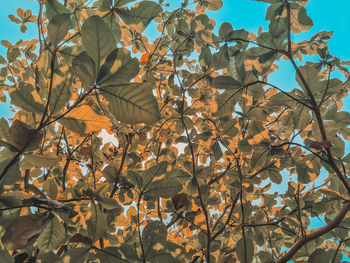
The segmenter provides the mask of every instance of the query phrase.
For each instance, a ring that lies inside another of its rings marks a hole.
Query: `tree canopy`
[[[18,8],[17,14],[8,16],[24,33],[28,23],[35,23],[38,31],[37,39],[12,43],[2,39],[1,44],[8,49],[6,57],[0,56],[0,98],[3,103],[9,100],[14,112],[13,118],[0,118],[0,204],[1,262],[141,262],[145,263],[184,262],[230,263],[235,262],[341,262],[345,255],[349,258],[350,204],[350,154],[345,151],[345,145],[350,138],[350,113],[342,110],[343,102],[349,91],[349,61],[343,61],[329,52],[327,41],[332,38],[332,32],[321,31],[305,41],[294,42],[294,35],[311,28],[314,22],[307,14],[307,0],[256,0],[268,4],[266,19],[269,23],[267,31],[249,32],[226,22],[219,25],[207,15],[207,10],[216,11],[222,7],[222,0],[185,0],[173,10],[166,1],[104,0],[38,0],[39,14]],[[296,87],[281,87],[269,81],[270,74],[278,70],[277,62],[283,60],[289,61],[295,72]],[[150,41],[144,32],[149,23],[155,24],[154,41]],[[288,188],[275,191],[284,179],[288,181]],[[312,226],[316,219],[323,223],[319,229]],[[306,62],[305,56],[316,58]]]

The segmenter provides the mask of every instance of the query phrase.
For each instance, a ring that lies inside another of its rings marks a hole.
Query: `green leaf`
[[[136,31],[140,33],[143,32],[151,20],[159,14],[162,10],[162,8],[157,3],[149,1],[143,1],[138,3],[132,8],[130,10],[126,8],[117,8],[116,11],[123,21],[129,26]]]
[[[29,154],[25,155],[25,156],[22,162],[24,163],[21,165],[29,169],[33,167],[42,167],[49,168],[49,167],[57,165],[60,162],[61,158],[60,158],[53,152],[49,153],[44,154],[46,155],[33,154]]]
[[[139,70],[139,63],[137,58],[131,58],[130,53],[127,49],[123,48],[117,48],[112,51],[107,57],[98,74],[97,81],[98,85],[102,87],[127,83],[138,74]]]
[[[302,130],[303,129],[308,125],[311,119],[309,109],[304,106],[299,105],[293,112],[293,121],[296,129]]]
[[[55,217],[53,217],[46,225],[43,231],[39,237],[37,241],[38,245],[38,248],[42,251],[51,251],[57,249],[62,243],[65,239],[65,229],[61,222]]]
[[[227,37],[233,30],[233,28],[231,24],[227,22],[223,22],[225,23],[221,24],[219,31],[219,37],[223,39],[224,40],[228,40],[228,37]]]
[[[283,33],[287,31],[287,19],[282,17],[280,17],[272,19],[269,25],[269,31],[273,37],[278,37]]]
[[[220,160],[223,155],[220,145],[218,141],[216,141],[212,144],[211,149],[212,151],[216,160]]]
[[[76,248],[71,248],[64,254],[59,262],[62,263],[85,263],[90,253],[90,248],[82,247],[74,247]]]
[[[331,255],[328,253],[323,249],[316,249],[309,257],[307,263],[320,263],[318,262],[326,263],[330,263],[332,259]]]
[[[142,235],[142,240],[144,245],[148,247],[152,247],[158,243],[162,244],[166,241],[167,237],[167,229],[165,224],[159,221],[150,221],[145,227],[143,230]]]
[[[173,178],[163,178],[165,179],[156,180],[152,181],[148,186],[145,191],[145,195],[144,199],[147,200],[153,200],[160,197],[163,198],[169,198],[181,191],[182,187],[182,186],[177,179]]]
[[[11,255],[10,257],[10,255],[6,249],[0,248],[0,257],[3,263],[15,263],[15,261]]]
[[[64,5],[60,3],[56,0],[46,0],[46,15],[49,21],[51,21],[55,15],[70,14],[70,12]]]
[[[238,90],[232,91],[233,90],[228,90],[223,93],[219,95],[216,97],[217,109],[215,113],[215,116],[219,116],[219,117],[223,116],[230,115],[235,111],[235,106],[242,93],[242,90]]]
[[[268,171],[270,179],[273,183],[280,184],[282,181],[282,176],[279,171],[278,171],[274,169],[269,169]]]
[[[305,8],[301,6],[299,10],[298,16],[298,20],[300,24],[307,26],[313,26],[313,22],[311,18],[308,16]]]
[[[5,210],[0,212],[0,224],[2,227],[6,227],[8,225],[17,218],[19,217],[21,210],[21,208],[15,208],[17,209],[13,209]],[[13,196],[7,195],[2,195],[0,199],[0,209],[2,209],[14,207],[21,207],[22,203],[20,200]],[[1,163],[0,166],[1,168]]]
[[[285,6],[285,3],[283,2],[276,2],[278,3],[274,3],[268,7],[265,18],[265,20],[271,20],[278,16],[282,15],[283,10]]]
[[[11,100],[11,104],[13,104],[27,111],[32,112],[43,113],[44,111],[44,105],[40,103],[35,101],[33,95],[31,94],[34,90],[34,87],[30,84],[23,82],[19,82],[19,87],[10,93]]]
[[[118,43],[119,43],[121,39],[121,33],[122,35],[120,24],[114,12],[112,12],[103,18],[104,22],[111,28],[114,38],[117,44]]]
[[[267,161],[267,159],[268,151],[264,150],[266,151],[257,151],[253,152],[253,154],[250,160],[249,164],[249,168],[253,171],[257,171],[263,168],[265,165]]]
[[[250,239],[246,236],[245,241],[242,237],[237,243],[236,248],[236,253],[239,260],[241,262],[249,263],[252,262],[254,255],[254,245]]]
[[[102,61],[115,47],[116,45],[112,32],[108,25],[98,16],[90,16],[84,23],[81,30],[82,40],[83,44],[88,55],[95,63],[96,68],[96,72],[98,72]]]
[[[310,88],[311,90],[318,91],[320,82],[318,73],[320,72],[313,66],[311,65],[307,65],[305,66],[300,66],[299,69],[307,84]],[[306,92],[307,92],[306,88],[305,88],[303,83],[300,78],[298,74],[296,72],[296,80],[301,88]]]
[[[61,14],[63,15],[55,15],[49,23],[48,26],[48,36],[49,40],[54,47],[58,47],[57,46],[64,38],[68,32],[70,25],[70,15],[66,14]]]
[[[229,90],[242,88],[242,84],[241,84],[236,80],[233,78],[229,76],[220,76],[213,79],[213,84],[214,88],[219,89],[225,89]]]
[[[119,121],[131,124],[140,123],[144,123],[148,124],[156,122],[160,119],[160,114],[157,101],[154,97],[152,93],[152,83],[131,83],[127,84],[115,85],[100,89],[104,97],[109,103],[108,107],[111,112]]]
[[[71,91],[71,87],[72,81],[71,77],[69,77],[63,81],[59,81],[57,85],[53,88],[50,101],[49,103],[49,107],[51,114],[57,113],[58,112],[65,107],[66,107],[70,99],[72,94]]]
[[[93,243],[102,237],[107,227],[107,221],[105,213],[103,212],[97,204],[93,203],[91,203],[90,211],[91,213],[89,218],[86,222],[88,227],[88,231]]]
[[[97,251],[97,255],[100,260],[100,262],[107,263],[124,263],[128,261],[123,260],[121,255],[119,251],[120,249],[116,247],[107,247],[102,249],[104,250],[102,251]]]
[[[66,128],[78,134],[82,135],[86,135],[86,125],[84,121],[71,117],[62,117],[58,122]]]
[[[95,84],[96,78],[96,67],[95,62],[86,54],[88,53],[84,51],[74,58],[72,62],[72,69],[73,71],[83,83],[90,87],[91,87]]]

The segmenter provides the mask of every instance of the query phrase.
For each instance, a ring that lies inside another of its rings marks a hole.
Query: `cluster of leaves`
[[[39,31],[38,39],[12,44],[6,40],[0,43],[8,49],[6,58],[0,56],[0,99],[5,102],[7,93],[16,109],[12,119],[0,119],[0,222],[2,237],[0,256],[2,262],[250,262],[340,262],[344,255],[349,256],[350,192],[350,155],[345,154],[345,140],[350,140],[350,113],[341,110],[342,101],[349,93],[349,83],[333,77],[333,72],[349,79],[348,62],[344,62],[329,53],[327,42],[332,37],[332,32],[320,32],[308,40],[293,43],[292,35],[309,29],[313,24],[305,9],[306,0],[258,0],[269,4],[266,16],[269,26],[267,32],[250,33],[243,29],[234,29],[230,23],[221,24],[217,35],[213,32],[216,23],[205,12],[221,9],[222,0],[196,0],[190,4],[186,0],[175,10],[163,1],[105,0],[92,1],[80,0],[38,0],[40,8],[37,17],[29,10],[18,9],[19,19],[11,15],[9,19],[21,25],[23,33],[26,22],[35,22]],[[292,90],[268,82],[268,76],[278,68],[276,64],[280,59],[288,60],[295,70],[298,87]],[[157,27],[158,36],[151,44],[143,32],[152,19]],[[319,61],[300,64],[304,55],[319,56]],[[324,226],[312,230],[310,221],[320,217]],[[275,193],[270,189],[288,180],[288,188]],[[322,184],[314,181],[320,176],[324,178]]]

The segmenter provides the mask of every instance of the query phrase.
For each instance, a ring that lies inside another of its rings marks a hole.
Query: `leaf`
[[[71,92],[71,88],[72,82],[71,74],[65,72],[65,70],[68,70],[68,66],[66,67],[62,66],[56,69],[55,75],[54,73],[53,88],[49,104],[49,108],[51,113],[53,114],[58,112],[66,106],[70,99],[72,94]],[[63,77],[58,75],[63,74]]]
[[[95,15],[96,16],[90,16],[84,23],[81,30],[82,40],[83,44],[88,55],[94,62],[96,67],[96,72],[98,72],[103,59],[107,57],[115,47],[116,45],[111,29],[108,26],[100,17]]]
[[[60,15],[55,15],[51,20],[48,25],[48,37],[51,44],[55,47],[62,41],[68,32],[70,25],[70,15],[68,14],[64,14]]]
[[[159,14],[162,10],[162,8],[157,3],[149,1],[143,1],[138,3],[132,8],[130,10],[126,8],[116,8],[116,11],[123,21],[130,27],[139,33],[142,33],[145,29],[151,20]]]
[[[98,86],[105,87],[113,85],[123,84],[128,82],[138,74],[139,70],[139,63],[137,59],[130,57],[130,53],[127,49],[123,48],[117,48],[112,51],[107,57],[98,74],[97,80]]]
[[[98,205],[91,203],[90,210],[90,215],[87,220],[86,222],[88,227],[88,231],[93,243],[102,237],[107,227],[107,221],[105,213],[100,209]]]
[[[95,73],[96,66],[94,61],[88,56],[86,51],[84,51],[74,58],[72,62],[72,69],[73,71],[83,83],[90,87],[91,87],[95,84],[96,78],[96,71]]]
[[[243,238],[241,238],[237,243],[236,248],[236,252],[237,256],[241,263],[242,262],[248,263],[252,262],[254,255],[254,245],[251,240],[247,237],[246,238],[245,242]]]
[[[307,263],[316,263],[323,262],[321,263],[331,262],[331,258],[332,258],[330,254],[328,253],[323,249],[316,249],[309,257]]]
[[[57,249],[62,243],[65,239],[65,229],[61,222],[56,218],[58,217],[53,217],[46,225],[43,231],[39,237],[37,241],[38,245],[38,248],[42,251],[51,251]]]
[[[189,205],[189,201],[188,196],[186,193],[178,193],[172,197],[172,202],[176,210],[178,210],[185,206]]]
[[[220,77],[216,77],[213,81],[213,84],[214,88],[219,89],[233,90],[237,89],[242,88],[242,84],[241,84],[233,78],[229,76],[218,76]]]
[[[9,134],[12,142],[14,146],[18,149],[22,149],[25,147],[26,152],[27,151],[31,151],[39,147],[40,144],[42,139],[43,135],[41,131],[39,133],[38,131],[27,124],[19,120],[15,120],[11,126],[9,130]]]
[[[5,227],[17,218],[19,217],[21,210],[21,208],[15,208],[17,209],[13,209],[5,210],[0,212],[0,226]],[[0,198],[0,209],[15,207],[19,207],[23,204],[16,197],[8,195],[2,195]],[[0,166],[1,168],[1,163]]]
[[[107,263],[125,263],[126,261],[124,259],[123,260],[119,251],[119,248],[115,247],[107,247],[103,249],[103,252],[98,250],[97,255],[100,260],[100,262]]]
[[[4,177],[1,179],[0,184],[1,186],[6,185],[14,185],[19,177],[20,177],[21,173],[19,169],[19,165],[18,161],[8,169]],[[2,173],[4,170],[12,160],[12,158],[0,162],[0,172]]]
[[[108,123],[109,119],[105,116],[96,114],[88,105],[81,105],[83,106],[77,107],[72,110],[66,115],[57,122],[61,123],[65,127],[70,130],[81,135],[85,135],[93,132],[97,132],[106,127]]]
[[[305,8],[301,6],[298,13],[298,20],[300,24],[307,26],[313,26],[313,22],[311,18],[308,16]]]
[[[87,247],[74,247],[76,248],[71,248],[64,254],[59,262],[62,263],[85,263],[90,253],[90,247],[86,248]]]
[[[152,181],[146,189],[145,191],[145,195],[144,199],[147,200],[155,199],[160,197],[165,198],[169,198],[176,194],[177,193],[182,190],[182,186],[178,181],[178,180],[174,178],[166,178],[158,180]]]
[[[254,151],[249,163],[249,166],[252,171],[257,171],[263,168],[265,165],[267,161],[267,159],[268,151],[264,150],[266,151]]]
[[[28,246],[34,243],[36,239],[37,239],[44,229],[47,219],[46,212],[22,216],[18,218],[6,227],[4,236],[2,238],[2,242],[5,248],[9,250],[20,249],[26,248]]]
[[[154,97],[152,93],[152,83],[131,83],[129,84],[125,84],[115,85],[100,89],[104,98],[109,102],[108,107],[110,111],[116,118],[118,120],[122,122],[132,124],[141,123],[150,124],[155,122],[160,119],[160,114],[157,101]]]
[[[25,155],[24,159],[23,159],[22,163],[26,163],[25,167],[26,166],[29,169],[33,167],[42,167],[49,168],[49,167],[57,165],[60,161],[62,159],[58,157],[55,152],[51,152],[43,155],[35,154],[29,154]]]
[[[70,14],[69,10],[63,5],[56,0],[46,0],[46,15],[49,21],[51,21],[55,15]]]
[[[270,169],[268,170],[270,179],[273,183],[280,184],[281,184],[282,180],[282,176],[279,171],[278,171],[274,169]]]
[[[30,84],[22,82],[19,82],[19,87],[14,90],[14,91],[10,92],[11,102],[11,104],[13,104],[27,111],[32,112],[43,113],[44,111],[44,105],[35,101],[33,96],[32,93],[34,91],[34,87]]]
[[[166,241],[167,237],[167,229],[164,223],[163,223],[159,221],[150,221],[145,227],[143,230],[142,235],[142,240],[143,244],[148,247],[152,247],[158,243],[162,244]]]
[[[103,18],[104,22],[111,28],[114,38],[117,44],[118,43],[120,42],[122,33],[119,20],[118,21],[114,12],[112,12]],[[118,5],[117,3],[116,5]]]
[[[229,90],[225,91],[216,97],[216,101],[217,107],[216,109],[215,116],[221,117],[222,116],[231,115],[235,110],[235,106],[242,93],[242,90],[236,90],[234,91]]]
[[[287,31],[287,19],[282,17],[279,17],[272,19],[269,25],[269,31],[273,37],[278,37],[282,34]]]

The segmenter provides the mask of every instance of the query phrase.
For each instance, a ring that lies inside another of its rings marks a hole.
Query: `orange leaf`
[[[140,63],[143,64],[148,62],[149,57],[149,53],[147,52],[148,53],[144,53],[141,57]]]

